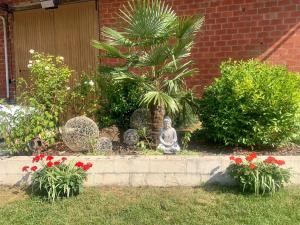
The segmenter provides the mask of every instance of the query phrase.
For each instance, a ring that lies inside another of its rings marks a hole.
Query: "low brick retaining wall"
[[[225,171],[230,162],[228,156],[87,156],[81,156],[79,157],[69,157],[69,159],[73,158],[86,162],[92,162],[93,166],[89,171],[88,179],[85,184],[88,186],[114,185],[129,186],[196,186],[208,182],[215,182],[223,184],[229,184],[232,182]],[[0,185],[20,185],[27,182],[28,183],[30,179],[26,173],[21,172],[22,165],[31,165],[32,157],[25,157],[0,157]],[[292,184],[300,184],[300,156],[283,156],[278,158],[286,160],[286,167],[292,168],[293,172]]]

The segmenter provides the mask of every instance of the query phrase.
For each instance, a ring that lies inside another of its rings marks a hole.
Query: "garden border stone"
[[[225,171],[230,162],[228,154],[218,156],[77,156],[71,156],[67,159],[93,163],[93,167],[88,172],[88,179],[85,183],[86,186],[109,186],[113,185],[122,186],[159,186],[163,187],[172,186],[197,186],[207,182],[212,183],[217,183],[231,185],[232,181]],[[23,166],[32,164],[32,157],[24,156],[9,157],[5,156],[0,156],[0,185],[18,185],[29,184],[31,176],[21,171]],[[285,168],[292,168],[292,172],[293,176],[291,180],[291,184],[300,184],[300,156],[280,156],[280,159],[286,160]],[[260,158],[266,158],[266,156]]]

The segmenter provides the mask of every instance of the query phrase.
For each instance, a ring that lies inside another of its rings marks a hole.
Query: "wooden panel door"
[[[65,57],[65,62],[70,68],[74,70],[74,79],[84,71],[89,71],[96,68],[97,55],[97,51],[89,45],[92,39],[98,39],[97,34],[97,14],[94,1],[90,2],[87,2],[60,6],[56,9],[47,10],[43,9],[39,9],[16,12],[14,14],[14,42],[15,56],[16,76],[26,78],[29,72],[27,68],[28,61],[30,58],[29,50],[33,49],[37,51]]]

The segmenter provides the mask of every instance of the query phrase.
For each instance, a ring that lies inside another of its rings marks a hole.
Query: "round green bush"
[[[199,115],[205,134],[210,138],[226,145],[259,146],[277,146],[281,144],[289,142],[300,130],[300,78],[299,74],[288,71],[286,67],[280,66],[273,66],[253,60],[247,61],[228,61],[221,64],[221,77],[216,79],[213,84],[204,91],[203,97],[200,101],[200,111]]]

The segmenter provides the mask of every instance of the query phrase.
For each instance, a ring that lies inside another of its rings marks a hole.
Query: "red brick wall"
[[[194,86],[197,92],[201,93],[203,87],[211,83],[214,77],[219,76],[219,66],[221,62],[229,58],[240,59],[256,58],[268,61],[275,64],[280,64],[287,65],[289,69],[300,72],[300,0],[166,0],[174,9],[180,15],[186,15],[203,14],[206,20],[201,33],[197,36],[195,46],[193,50],[192,56],[199,70],[199,74],[188,81],[191,86]],[[99,7],[100,26],[116,26],[118,20],[116,13],[119,7],[127,1],[125,0],[100,0]],[[4,76],[2,61],[0,63],[0,80]],[[3,85],[1,88],[0,96],[3,92]],[[0,50],[0,61],[2,52],[2,47]],[[2,35],[0,41],[2,44]],[[2,85],[2,79],[0,85]]]

